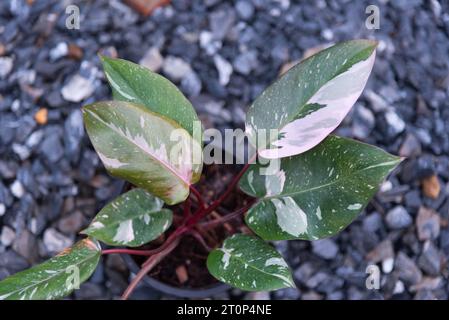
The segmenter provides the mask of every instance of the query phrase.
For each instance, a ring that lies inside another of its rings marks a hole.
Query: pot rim
[[[226,291],[232,287],[224,283],[213,284],[205,288],[193,289],[182,288],[176,287],[166,284],[147,275],[142,279],[144,284],[163,293],[180,298],[208,298],[212,296]],[[138,265],[130,255],[124,255],[122,256],[130,271],[135,274],[139,271]]]
[[[142,279],[144,284],[163,293],[168,294],[180,298],[207,298],[212,296],[226,291],[230,289],[230,286],[224,283],[219,283],[211,285],[205,288],[195,289],[185,289],[172,286],[159,281],[147,275]],[[134,259],[129,255],[126,254],[122,256],[128,268],[132,273],[136,274],[140,269]],[[116,180],[114,186],[113,199],[123,193],[126,187],[127,183],[123,180]]]

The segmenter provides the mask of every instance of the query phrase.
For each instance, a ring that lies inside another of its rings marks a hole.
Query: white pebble
[[[11,245],[14,240],[16,235],[13,229],[12,229],[7,226],[3,226],[0,238],[0,242],[5,246],[7,246]]]
[[[22,197],[25,191],[22,184],[19,180],[15,180],[10,187],[10,189],[12,193],[15,197],[20,198]]]

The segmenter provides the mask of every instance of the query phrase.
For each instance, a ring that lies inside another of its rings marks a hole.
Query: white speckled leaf
[[[202,144],[201,131],[200,127],[198,133],[194,134],[194,122],[199,121],[196,113],[193,107],[189,101],[176,86],[167,79],[160,75],[132,62],[120,59],[115,59],[102,56],[101,59],[106,77],[112,89],[113,95],[115,100],[126,101],[143,105],[153,112],[155,112],[175,121],[189,133],[200,144]]]
[[[202,168],[201,153],[201,146],[191,137],[189,133],[173,121],[150,111],[143,106],[132,103],[117,101],[95,103],[84,107],[84,120],[88,135],[99,156],[106,168],[112,175],[129,181],[135,185],[147,190],[170,205],[184,201],[189,193],[189,185],[199,180]]]
[[[172,222],[172,214],[171,210],[162,208],[163,201],[155,197],[144,190],[136,188],[131,190],[115,199],[104,207],[96,216],[87,229],[81,232],[91,236],[109,245],[137,247],[149,242],[155,239],[168,229]]]
[[[259,238],[241,234],[236,234],[225,240],[222,247],[211,251],[207,260],[207,266],[210,273],[219,280],[240,289],[250,291],[257,291],[274,290],[287,287],[295,287],[290,270],[287,264],[280,254],[272,247]]]
[[[374,64],[376,42],[367,40],[355,40],[340,43],[318,53],[303,61],[291,69],[262,93],[249,108],[246,119],[246,130],[250,137],[250,141],[255,144],[259,129],[266,129],[266,144],[259,140],[258,151],[263,158],[274,159],[296,155],[304,152],[312,148],[319,143],[335,129],[340,124],[362,92]],[[271,129],[278,130],[278,135],[269,136]]]
[[[273,175],[261,175],[260,165],[252,165],[240,181],[240,188],[249,195],[260,198],[256,204],[250,209],[246,217],[247,224],[256,234],[266,240],[282,240],[297,239],[314,240],[334,235],[351,223],[363,209],[376,192],[380,184],[392,169],[400,163],[401,159],[391,155],[378,148],[349,139],[342,138],[335,136],[329,136],[319,145],[303,154],[292,157],[284,158],[280,161],[280,169]]]
[[[47,300],[63,298],[71,293],[77,286],[76,280],[79,279],[79,283],[86,281],[94,271],[99,261],[101,253],[101,248],[98,242],[92,239],[85,239],[78,242],[73,246],[66,249],[58,255],[43,263],[35,266],[29,269],[15,274],[7,278],[0,282],[0,300]]]

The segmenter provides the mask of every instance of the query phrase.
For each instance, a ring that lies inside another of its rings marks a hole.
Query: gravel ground
[[[149,18],[144,18],[118,1],[35,1],[0,1],[0,279],[41,261],[76,241],[78,231],[85,226],[114,191],[114,180],[106,174],[84,131],[80,106],[111,97],[101,70],[97,52],[139,62],[173,80],[194,103],[206,127],[230,128],[243,127],[245,107],[269,84],[277,77],[282,67],[309,54],[311,48],[353,38],[374,38],[380,41],[374,70],[364,94],[337,133],[377,145],[388,151],[408,158],[382,186],[379,193],[356,222],[338,236],[317,242],[291,241],[276,244],[290,262],[299,289],[247,294],[248,299],[448,299],[449,214],[449,1],[430,0],[336,1],[251,0],[223,1],[213,0],[195,1],[181,0],[159,9]],[[126,286],[128,273],[120,257],[111,256],[104,260],[94,275],[73,297],[78,299],[117,298]],[[80,30],[70,30],[65,27],[65,5],[76,3],[81,11]],[[381,270],[381,290],[368,290],[365,285],[366,267],[375,263]],[[380,7],[380,30],[367,30],[365,9],[371,3]],[[157,293],[143,288],[135,295],[139,298],[156,298]]]

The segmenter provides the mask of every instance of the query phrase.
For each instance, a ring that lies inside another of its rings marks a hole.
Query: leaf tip
[[[298,289],[295,282],[292,280],[290,282],[290,286],[289,287],[294,289]]]
[[[111,60],[113,59],[103,54],[99,53],[97,53],[97,54],[99,58],[102,63],[103,64],[104,64],[110,61]]]
[[[371,45],[372,47],[376,48],[378,46],[379,42],[378,40],[372,39],[366,39],[365,41]]]

